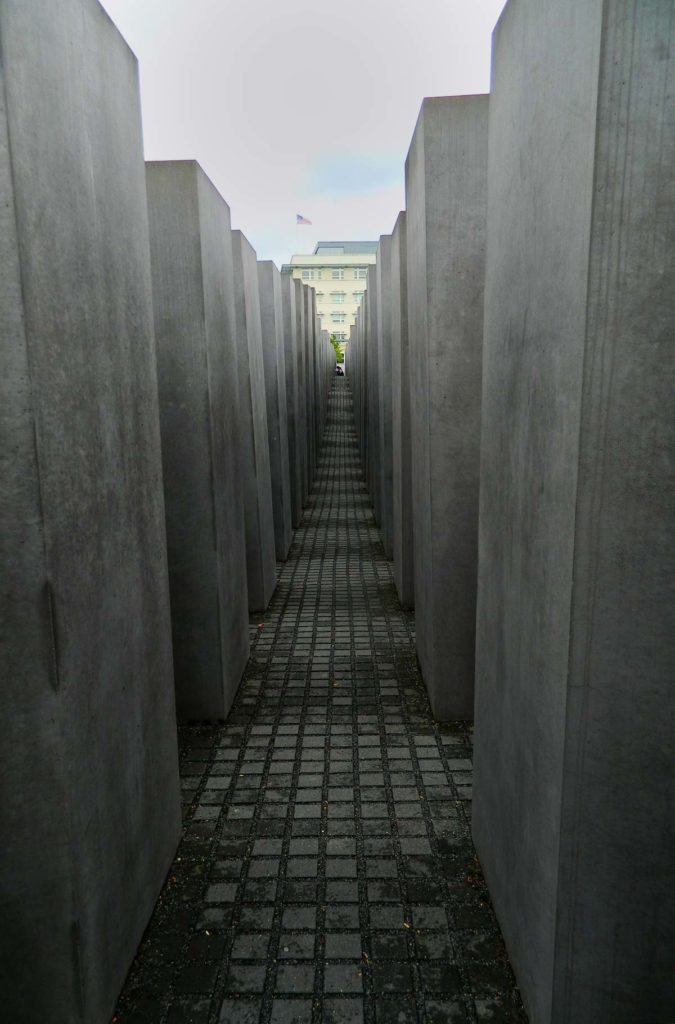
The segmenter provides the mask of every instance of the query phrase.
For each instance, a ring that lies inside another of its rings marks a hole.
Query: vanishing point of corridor
[[[401,609],[373,516],[356,445],[349,383],[336,380],[315,485],[265,621],[251,621],[252,649],[247,672],[226,725],[182,728],[180,738],[185,830],[173,867],[121,997],[115,1020],[123,1024],[323,1024],[327,1022],[382,1024],[461,1024],[526,1021],[470,838],[471,790],[471,730],[463,723],[438,726],[433,722],[416,661],[412,617]]]

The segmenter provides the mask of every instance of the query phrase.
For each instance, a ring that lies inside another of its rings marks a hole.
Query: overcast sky
[[[274,259],[279,266],[294,252],[311,252],[318,239],[375,239],[392,230],[398,211],[404,207],[404,161],[423,96],[481,93],[489,90],[490,35],[505,0],[290,0],[101,0],[139,59],[146,159],[197,159],[231,207],[233,226],[243,230],[262,259]],[[313,226],[295,228],[296,212],[311,220]]]

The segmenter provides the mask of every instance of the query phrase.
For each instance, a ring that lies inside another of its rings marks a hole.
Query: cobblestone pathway
[[[437,727],[432,719],[414,655],[413,620],[401,610],[373,517],[358,458],[348,382],[336,380],[316,485],[264,622],[252,623],[252,652],[246,675],[226,726],[187,727],[179,734],[186,827],[175,863],[121,997],[116,1019],[122,1024],[275,1024],[340,1022],[459,1024],[526,1021],[470,841],[471,735],[464,723]]]

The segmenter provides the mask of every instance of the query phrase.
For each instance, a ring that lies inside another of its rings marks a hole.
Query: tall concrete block
[[[377,291],[377,336],[372,342],[377,345],[378,359],[377,400],[379,404],[378,415],[379,438],[378,445],[380,524],[383,545],[388,559],[393,559],[393,492],[392,409],[392,284],[391,280],[392,264],[392,235],[382,235],[379,240],[376,269]]]
[[[360,447],[364,471],[364,476],[367,483],[369,474],[368,457],[369,444],[368,433],[368,412],[367,403],[368,381],[368,351],[366,343],[367,328],[370,300],[368,290],[366,285],[360,309],[360,330],[359,343],[361,351],[360,380],[360,398],[359,407],[360,429]]]
[[[360,390],[361,386],[361,367],[362,363],[360,341],[360,325],[363,309],[363,299],[355,315],[355,322],[350,331],[350,341],[348,361],[345,366],[345,373],[349,380],[353,402],[357,447],[362,456],[361,416]]]
[[[329,399],[333,386],[337,362],[335,353],[330,340],[330,333],[324,329],[323,334],[325,340],[324,343],[324,415],[322,429],[322,438],[325,431],[328,412]]]
[[[369,295],[366,287],[360,309],[360,328],[359,332],[360,364],[359,374],[360,392],[359,410],[360,426],[360,438],[364,475],[367,481],[368,445],[367,389],[368,377],[368,353],[366,345],[366,326],[368,319],[368,313]]]
[[[0,502],[2,685],[0,908],[0,984],[4,1020],[101,1024],[108,1021],[176,848],[181,831],[160,446],[142,139],[136,61],[101,7],[92,0],[4,0],[0,7],[0,376],[2,498]]]
[[[367,303],[364,327],[364,346],[366,350],[366,373],[367,437],[367,478],[375,515],[376,522],[380,525],[382,521],[380,476],[381,468],[379,453],[380,434],[378,324],[378,295],[377,266],[369,266],[367,274]]]
[[[316,437],[316,452],[317,466],[323,428],[323,399],[324,395],[323,378],[323,373],[325,366],[325,345],[329,336],[321,327],[321,321],[315,311],[315,389],[317,397],[317,413],[315,433]],[[316,311],[315,292],[314,294],[314,307]]]
[[[276,561],[265,381],[262,345],[262,330],[256,253],[241,231],[232,231],[238,379],[242,476],[243,484],[249,608],[252,612],[265,610],[276,588]]]
[[[362,439],[361,426],[361,366],[360,325],[362,313],[362,302],[356,313],[354,325],[350,328],[350,342],[348,355],[345,367],[345,373],[349,380],[353,403],[354,423],[355,421],[357,449],[361,452]]]
[[[314,374],[313,387],[315,402],[314,440],[315,466],[318,466],[318,460],[321,418],[321,389],[320,370],[322,347],[322,342],[320,321],[316,314],[315,292],[312,288],[313,332]]]
[[[328,406],[329,396],[332,389],[335,374],[336,362],[335,352],[330,341],[330,333],[326,330],[321,330],[322,346],[321,371],[321,414],[320,435],[319,440],[322,440],[325,429],[328,410]]]
[[[296,283],[290,274],[282,274],[282,301],[284,332],[286,388],[291,512],[292,526],[298,528],[302,515],[302,470],[299,446],[300,412],[300,404],[298,370],[298,340],[296,298]]]
[[[392,456],[392,540],[395,582],[401,603],[406,609],[414,606],[414,581],[410,394],[410,367],[408,343],[406,214],[402,212],[398,216],[392,236],[391,259],[391,380]]]
[[[439,719],[468,719],[473,717],[482,339],[485,241],[488,107],[487,96],[428,99],[424,100],[406,164],[408,317],[412,397],[412,440],[415,601],[418,656],[434,714]]]
[[[306,319],[306,302],[305,293],[307,286],[296,280],[296,302],[299,394],[299,447],[301,467],[302,491],[302,507],[307,503],[309,491],[308,430],[307,423],[308,407],[307,370],[306,331],[305,325]]]
[[[239,460],[238,396],[232,252],[229,208],[196,162],[149,163],[146,169],[159,392],[177,712],[180,720],[226,718],[243,673],[249,653],[247,586],[244,517]]]
[[[675,163],[673,4],[668,0],[558,3],[511,0],[495,32],[491,111],[478,607],[474,837],[532,1024],[633,1024],[672,1020],[675,1006],[675,914],[673,727],[675,663],[675,420],[673,416],[675,291],[673,271]]]
[[[316,407],[314,381],[315,320],[314,313],[314,290],[309,286],[303,284],[303,291],[305,370],[305,390],[307,403],[306,410],[306,434],[308,469],[308,492],[313,482],[316,468],[316,447],[315,443]]]
[[[269,442],[276,557],[280,560],[286,560],[292,539],[289,450],[285,357],[284,323],[281,274],[272,261],[258,262],[258,270],[267,408],[268,436]]]

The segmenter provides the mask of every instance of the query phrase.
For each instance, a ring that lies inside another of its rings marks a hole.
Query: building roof
[[[369,254],[377,252],[378,244],[378,240],[373,241],[319,241],[316,245],[313,255],[325,254],[329,255],[348,254]]]
[[[312,254],[296,254],[291,256],[290,264],[283,264],[281,273],[288,273],[295,269],[310,269],[320,267],[330,267],[366,265],[374,263],[378,248],[378,241],[318,241]]]

